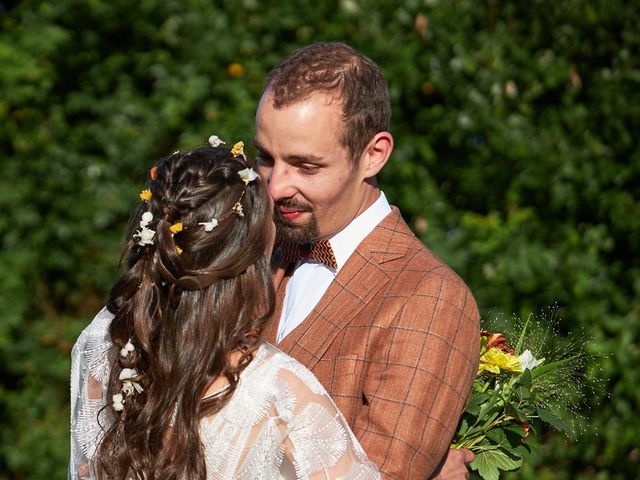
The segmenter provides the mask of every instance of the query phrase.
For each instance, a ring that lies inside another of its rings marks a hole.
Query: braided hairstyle
[[[105,431],[92,467],[99,478],[120,479],[205,479],[207,473],[199,432],[199,420],[220,410],[230,398],[238,383],[240,373],[252,359],[252,354],[259,345],[261,332],[274,307],[274,294],[267,255],[273,232],[271,205],[266,186],[259,180],[245,184],[237,172],[248,167],[243,158],[234,155],[227,149],[207,146],[169,156],[158,162],[149,185],[151,199],[135,208],[128,230],[127,270],[112,288],[107,307],[114,317],[109,329],[112,342],[108,399],[121,392],[123,384],[119,377],[124,368],[137,371],[135,379],[144,391],[126,397],[121,412],[109,404],[116,421]],[[142,245],[134,235],[143,213],[148,211],[154,216],[148,227],[155,231],[152,245]],[[215,395],[203,398],[213,381],[220,375],[226,376],[230,387]],[[124,357],[118,353],[130,340],[136,349]],[[241,360],[233,365],[229,360],[230,352],[242,352]],[[201,224],[219,218],[219,225],[209,231]],[[170,227],[181,222],[184,229],[174,234]],[[236,201],[241,201],[242,214],[233,209]]]

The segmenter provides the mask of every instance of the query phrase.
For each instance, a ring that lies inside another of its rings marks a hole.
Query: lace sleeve
[[[299,364],[281,371],[281,377],[291,390],[290,399],[295,398],[295,402],[290,402],[288,412],[284,415],[288,425],[288,435],[284,442],[284,456],[283,469],[294,467],[297,479],[325,479],[358,480],[379,479],[380,475],[376,466],[370,461],[342,415],[318,380],[305,368]]]
[[[113,419],[108,411],[102,409],[106,404],[106,392],[109,373],[108,355],[111,344],[108,333],[108,329],[112,316],[107,310],[103,309],[96,316],[89,326],[82,332],[72,350],[70,394],[71,412],[71,441],[70,458],[68,470],[68,478],[74,480],[92,478],[89,466],[101,438],[103,429],[107,427]]]

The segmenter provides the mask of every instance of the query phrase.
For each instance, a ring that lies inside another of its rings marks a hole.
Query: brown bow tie
[[[289,262],[294,263],[300,260],[313,260],[322,263],[330,268],[337,269],[337,262],[331,246],[328,240],[321,240],[316,242],[303,244],[297,244],[289,242],[282,242],[280,246],[285,258]]]

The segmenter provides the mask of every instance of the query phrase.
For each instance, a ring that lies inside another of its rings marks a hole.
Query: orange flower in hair
[[[149,173],[150,177],[152,180],[156,180],[157,178],[157,166],[153,166],[150,170]]]

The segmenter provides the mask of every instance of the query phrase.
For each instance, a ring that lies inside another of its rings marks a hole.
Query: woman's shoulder
[[[108,352],[112,345],[109,333],[109,326],[114,316],[105,307],[96,315],[89,325],[87,325],[78,337],[73,347],[71,355],[72,361],[72,378],[77,370],[84,368],[88,369],[92,376],[97,379],[102,380],[106,379],[108,372]]]
[[[108,332],[109,326],[113,318],[113,314],[104,306],[95,316],[91,322],[86,326],[80,334],[76,343],[86,341],[91,338],[104,338],[108,336]]]

